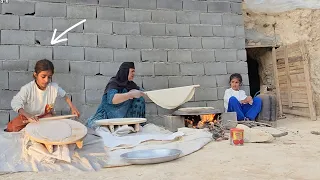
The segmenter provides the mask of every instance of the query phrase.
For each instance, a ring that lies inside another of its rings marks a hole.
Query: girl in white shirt
[[[35,80],[21,87],[20,91],[14,96],[11,102],[12,109],[20,115],[8,123],[6,131],[9,132],[17,132],[22,129],[29,123],[37,122],[39,118],[49,117],[54,115],[53,112],[55,101],[58,96],[64,98],[70,107],[73,114],[80,116],[80,114],[76,107],[73,105],[69,97],[66,96],[66,92],[60,87],[55,83],[51,82],[54,71],[54,67],[51,61],[44,59],[38,61],[35,66],[35,71],[33,75]]]
[[[261,111],[262,101],[259,97],[256,97],[252,98],[251,96],[247,96],[243,90],[240,90],[240,86],[242,85],[242,77],[240,74],[236,73],[230,76],[230,80],[229,81],[231,88],[230,88],[225,91],[224,98],[224,103],[225,111],[228,112],[236,112],[237,114],[237,119],[238,121],[245,120],[255,120],[255,119],[260,112]]]

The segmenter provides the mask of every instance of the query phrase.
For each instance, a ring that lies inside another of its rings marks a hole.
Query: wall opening
[[[252,97],[258,93],[260,91],[262,87],[267,87],[273,91],[274,91],[275,94],[275,82],[273,73],[272,54],[272,48],[270,47],[257,47],[253,48],[246,48],[247,54],[248,76],[249,80],[250,90],[250,94]]]

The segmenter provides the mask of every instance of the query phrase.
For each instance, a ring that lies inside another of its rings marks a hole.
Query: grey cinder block
[[[74,33],[68,33],[68,45],[72,46],[89,47],[96,47],[97,45],[97,36],[96,34],[92,34]]]
[[[124,9],[120,8],[103,7],[97,7],[97,18],[100,19],[108,20],[113,21],[124,21],[125,18]]]
[[[207,7],[208,3],[204,1],[183,1],[183,10],[187,11],[191,10],[189,11],[196,11],[207,12]]]
[[[190,34],[189,25],[187,24],[166,24],[166,35],[175,36],[190,36]]]
[[[19,16],[13,15],[0,15],[0,29],[2,30],[6,30],[6,29],[10,30],[10,29],[12,30],[19,29]]]
[[[224,14],[223,13],[222,18],[223,25],[242,25],[244,24],[244,20],[242,16],[243,15],[228,14]]]
[[[21,16],[20,19],[20,29],[25,30],[42,30],[40,31],[50,30],[51,32],[52,28],[52,18],[48,17],[35,17]]]
[[[125,12],[125,21],[130,22],[150,22],[151,20],[151,11],[137,10],[132,10],[126,9]]]
[[[149,61],[158,62],[166,62],[167,60],[167,51],[163,50],[141,50],[142,57],[142,61],[145,62]]]
[[[136,62],[140,61],[141,60],[141,56],[140,56],[141,54],[139,50],[135,50],[119,49],[115,49],[114,52],[114,61],[123,62],[131,61]]]
[[[182,10],[182,0],[158,0],[157,3],[157,8],[160,9],[167,9],[178,10]]]
[[[118,63],[100,63],[100,73],[106,76],[112,76],[116,75],[117,72],[120,66],[121,62],[116,62]]]
[[[217,83],[218,87],[230,87],[229,80],[231,74],[226,74],[228,75],[216,75]]]
[[[222,113],[221,116],[221,122],[223,126],[227,129],[235,128],[236,127],[238,123],[237,122],[237,117],[236,112],[224,112],[226,113]]]
[[[99,0],[99,4],[101,5],[105,5],[111,7],[126,7],[124,8],[128,7],[128,0]]]
[[[167,11],[155,10],[157,11],[152,11],[152,21],[156,23],[176,23],[176,21],[177,17],[176,12],[172,11]]]
[[[112,49],[102,48],[92,48],[89,47],[85,48],[85,60],[90,61],[110,62],[113,61],[113,51]]]
[[[54,51],[53,55],[53,59],[64,60],[76,60],[74,61],[84,60],[84,48],[82,47],[69,47],[71,46],[65,47],[61,46],[57,46],[52,50]]]
[[[139,23],[131,22],[114,22],[113,25],[113,32],[116,34],[132,35],[136,35],[140,34],[140,28]]]
[[[225,48],[236,49],[244,49],[245,47],[245,38],[237,38],[225,37]]]
[[[3,110],[10,110],[12,109],[11,104],[11,103],[13,96],[17,94],[17,91],[5,90],[0,90],[0,109]]]
[[[69,73],[70,64],[69,62],[71,61],[65,60],[53,60],[52,62],[55,68],[55,73]],[[29,60],[28,71],[34,72],[34,68],[36,63],[38,60]]]
[[[33,76],[32,72],[11,72],[13,71],[9,72],[9,90],[20,90],[21,87],[33,80]]]
[[[227,63],[227,72],[231,74],[234,73],[248,73],[248,71],[247,62],[229,62],[231,63]]]
[[[96,18],[97,10],[95,6],[81,5],[68,5],[67,8],[67,17],[70,18],[76,18],[80,19],[83,18],[92,19]]]
[[[8,82],[9,78],[9,74],[8,71],[0,71],[0,90],[9,89],[9,80]]]
[[[85,93],[86,98],[84,99],[86,99],[86,103],[91,104],[100,104],[101,102],[101,98],[104,92],[104,90],[87,90],[85,91],[86,95]]]
[[[78,92],[84,89],[84,76],[77,74],[66,74],[56,73],[53,78],[54,81],[58,83],[60,87],[61,87],[68,93]]]
[[[42,47],[34,46],[36,47],[26,46],[20,46],[20,59],[25,60],[38,60],[46,58],[44,59],[52,60],[52,53],[53,51],[51,47]]]
[[[184,75],[204,75],[204,67],[202,63],[194,63],[192,64],[180,64],[181,74]]]
[[[193,50],[192,53],[192,61],[195,62],[214,62],[215,60],[215,51],[213,50]]]
[[[234,61],[233,62],[237,61],[237,50],[233,49],[217,49],[215,52],[216,61],[225,62],[230,61],[228,62],[232,61],[230,62]]]
[[[200,16],[199,12],[177,12],[177,23],[182,24],[200,24]]]
[[[146,90],[151,90],[164,89],[168,88],[168,79],[167,77],[159,76],[157,77],[144,77],[143,80],[143,88]]]
[[[218,97],[217,88],[197,88],[195,94],[195,101],[199,101],[218,100]]]
[[[241,61],[247,61],[247,53],[245,49],[243,50],[237,50],[237,59]]]
[[[191,51],[185,50],[170,50],[172,51],[168,51],[168,62],[192,62],[191,55]]]
[[[135,68],[136,70],[135,75],[140,76],[154,76],[154,70],[155,72],[154,63],[148,63],[142,62],[144,63],[137,62],[139,63],[135,63]]]
[[[156,75],[164,76],[168,76],[172,75],[173,76],[175,75],[179,75],[179,64],[167,63],[155,63],[155,75],[158,76]]]
[[[98,45],[99,47],[110,48],[126,48],[126,36],[120,35],[111,35],[99,34],[98,37]]]
[[[148,9],[148,10],[152,9],[156,9],[157,7],[156,0],[129,0],[129,8],[138,9]]]
[[[35,5],[35,16],[46,17],[66,17],[67,11],[66,4],[58,3],[39,2],[38,2]]]
[[[19,59],[19,46],[15,45],[1,45],[0,48],[0,59],[5,60],[12,60]]]
[[[177,49],[178,47],[178,42],[177,37],[153,37],[154,48],[159,49]]]
[[[201,13],[200,16],[200,23],[203,24],[219,25],[222,25],[222,14],[218,13]]]
[[[193,84],[193,81],[192,76],[170,76],[169,78],[168,76],[169,84],[169,88],[180,87],[185,86],[189,86]]]
[[[242,13],[242,2],[238,3],[231,3],[231,12],[237,14],[241,15]]]
[[[166,34],[165,28],[166,28],[164,23],[141,23],[140,27],[141,29],[141,35],[150,36],[162,36]]]
[[[30,15],[34,13],[35,13],[35,4],[34,2],[18,1],[10,1],[10,3],[6,3],[2,4],[2,14],[6,14],[7,13],[15,15]]]
[[[231,7],[230,2],[226,2],[220,1],[222,2],[208,2],[208,12],[222,13],[226,13],[231,12]]]
[[[185,127],[185,123],[184,119],[185,120],[183,116],[175,116],[165,115],[164,118],[164,124],[165,128],[172,132],[174,132],[178,131],[179,128]]]
[[[105,20],[99,20],[87,19],[85,23],[84,24],[84,32],[87,33],[99,33],[108,34],[112,34],[112,22]]]
[[[88,90],[104,90],[110,78],[111,77],[103,76],[85,76],[85,89]]]
[[[31,45],[35,44],[35,32],[29,31],[8,30],[7,30],[1,30],[1,44],[5,44],[12,45],[10,44],[21,45]]]
[[[199,84],[200,86],[201,87],[206,88],[217,87],[216,77],[214,76],[194,76],[193,79],[193,83],[195,84]]]
[[[190,25],[190,30],[191,36],[201,36],[199,37],[203,36],[201,37],[209,36],[207,37],[213,36],[212,27],[211,25]]]
[[[99,63],[97,62],[79,61],[71,61],[70,64],[70,72],[73,74],[90,75],[94,75],[99,73]]]
[[[203,37],[202,40],[202,47],[205,49],[220,49],[224,48],[224,43],[225,43],[223,38],[221,37]]]
[[[66,0],[66,3],[69,4],[78,4],[93,5],[97,5],[98,4],[98,0]],[[100,0],[102,1],[104,0]]]
[[[38,41],[40,45],[51,46],[51,40],[53,33],[54,32],[46,31],[36,31],[35,33],[35,37],[36,41]],[[67,45],[67,41],[63,41],[65,42],[61,42],[54,45],[55,46],[60,46]],[[67,34],[66,34],[62,36],[61,39],[67,38]],[[60,35],[63,32],[57,32],[56,35],[56,37]]]
[[[8,61],[4,61],[3,64],[3,70],[10,71],[27,71],[28,69],[28,61],[26,60],[10,60]]]
[[[212,28],[213,34],[214,36],[225,37],[234,37],[235,35],[235,27],[233,26],[213,26],[213,30]]]
[[[201,49],[202,47],[201,38],[199,37],[178,37],[178,43],[179,49]]]
[[[205,74],[208,75],[212,75],[227,74],[227,64],[225,63],[216,62],[212,63],[207,63],[204,65],[205,69]]]
[[[57,18],[53,18],[53,25],[54,29],[58,29],[56,30],[62,32],[64,31],[75,24],[81,21],[83,19],[73,19]],[[79,25],[73,29],[68,32],[83,32],[83,23]],[[52,32],[51,33],[52,35]]]

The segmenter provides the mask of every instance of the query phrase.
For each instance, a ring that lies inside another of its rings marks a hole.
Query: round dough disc
[[[43,123],[37,127],[36,131],[37,131],[40,136],[50,141],[61,141],[71,136],[72,132],[72,128],[71,127],[68,123],[59,121],[50,121]]]

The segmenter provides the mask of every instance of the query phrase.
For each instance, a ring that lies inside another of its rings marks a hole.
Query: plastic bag
[[[247,8],[255,12],[273,13],[277,13],[298,9],[320,9],[320,0],[245,0],[244,2]]]

